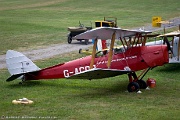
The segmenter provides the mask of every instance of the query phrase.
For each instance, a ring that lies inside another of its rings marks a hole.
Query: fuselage
[[[168,63],[168,53],[167,46],[165,45],[157,45],[155,46],[139,46],[127,48],[121,48],[118,50],[114,50],[114,51],[111,63],[110,69],[114,69],[123,70],[129,69],[133,71],[136,71],[144,69],[149,67],[153,67],[160,66],[166,63]],[[69,77],[73,75],[90,69],[90,64],[92,57],[90,56],[89,56],[81,58],[61,64],[46,68],[39,71],[26,74],[25,75],[25,79],[28,80],[48,79],[53,79],[64,78]],[[99,68],[106,69],[107,67],[108,58],[109,54],[108,53],[106,54],[100,53],[96,55],[93,67],[95,68]]]

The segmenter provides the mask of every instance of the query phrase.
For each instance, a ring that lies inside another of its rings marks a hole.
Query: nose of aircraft
[[[163,56],[164,58],[164,63],[168,63],[169,61],[169,49],[167,45],[162,45]]]
[[[167,63],[169,62],[168,51],[167,45],[154,45],[150,46],[145,46],[141,51],[142,57],[148,66],[151,67],[162,66],[162,65]]]

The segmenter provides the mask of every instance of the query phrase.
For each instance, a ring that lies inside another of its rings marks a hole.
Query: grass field
[[[180,106],[179,108],[180,100],[180,80],[179,82],[180,74],[180,64],[169,64],[164,66],[156,68],[149,72],[145,78],[146,80],[148,77],[155,78],[157,82],[157,86],[150,90],[142,90],[143,94],[131,93],[126,92],[126,87],[128,83],[128,79],[126,75],[110,78],[99,80],[94,80],[90,81],[86,80],[67,80],[65,79],[49,81],[33,81],[22,84],[24,85],[19,85],[17,80],[10,83],[5,82],[5,80],[9,75],[6,70],[1,70],[1,74],[0,79],[2,80],[0,86],[1,90],[0,101],[1,108],[0,115],[3,115],[7,117],[17,117],[21,118],[25,117],[27,118],[32,117],[35,119],[39,119],[39,117],[62,119],[76,119],[74,120],[95,119],[97,120],[102,119],[118,119],[127,119],[125,120],[135,119],[133,120],[139,119],[144,120],[151,119],[155,120],[159,119],[170,120],[168,119],[174,120],[179,119],[180,115],[179,116]],[[46,62],[49,62],[48,66],[57,62],[62,62],[73,59],[70,57],[66,57],[66,59],[55,58],[44,61],[37,62],[37,66],[44,67],[47,65]],[[14,99],[23,98],[21,97],[26,97],[34,101],[34,104],[30,105],[14,105],[10,102]],[[77,54],[73,54],[74,57]]]
[[[157,120],[161,119],[166,120],[176,120],[180,119],[180,73],[180,64],[168,64],[164,66],[155,68],[146,75],[145,80],[149,77],[157,80],[157,86],[150,90],[142,90],[142,94],[131,93],[125,92],[128,83],[128,79],[126,75],[119,76],[105,79],[91,81],[83,80],[66,80],[66,79],[47,81],[34,81],[28,82],[22,85],[18,84],[18,80],[8,83],[4,81],[10,76],[6,69],[0,70],[0,117],[12,119],[51,119],[74,120],[83,120],[90,119],[97,120],[101,119],[106,120],[135,120],[139,119],[146,120],[148,119]],[[144,1],[138,0],[116,0],[112,1],[104,0],[93,0],[89,1],[77,0],[33,0],[29,1],[19,0],[0,0],[0,54],[4,54],[8,49],[25,50],[46,46],[53,44],[62,43],[66,42],[67,27],[72,26],[78,26],[79,20],[86,25],[89,26],[91,21],[102,20],[104,16],[114,16],[118,18],[118,26],[125,28],[130,28],[145,25],[151,22],[151,16],[162,16],[162,18],[167,19],[180,16],[179,0],[161,0],[154,2],[154,0],[148,0]],[[82,56],[75,53],[69,53],[50,59],[35,62],[41,68],[74,59]],[[35,102],[31,105],[14,105],[10,102],[14,99],[18,99],[23,97],[27,97]]]

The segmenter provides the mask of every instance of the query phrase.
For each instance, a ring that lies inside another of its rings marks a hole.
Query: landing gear
[[[127,90],[130,92],[136,92],[140,90],[138,89],[146,89],[147,87],[147,85],[145,81],[141,79],[143,79],[143,78],[146,74],[151,68],[147,68],[149,69],[145,69],[140,75],[140,76],[137,77],[136,73],[134,72],[129,73],[128,75],[129,79],[129,83],[127,87]],[[142,76],[139,80],[139,78],[142,74]]]
[[[19,82],[19,85],[22,85],[25,81],[25,75],[23,75],[21,79],[23,81]]]
[[[22,80],[20,83],[19,81],[19,85],[22,85],[23,84]]]

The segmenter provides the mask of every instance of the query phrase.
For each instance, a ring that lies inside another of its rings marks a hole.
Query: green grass
[[[64,79],[44,81],[31,81],[21,85],[18,84],[18,80],[8,83],[4,81],[9,77],[9,72],[5,69],[0,70],[0,101],[0,116],[19,118],[23,118],[24,117],[38,119],[41,117],[48,119],[80,120],[91,119],[97,120],[101,119],[114,120],[135,120],[140,119],[144,120],[151,119],[156,120],[160,119],[167,120],[175,120],[180,118],[179,112],[180,110],[180,79],[180,64],[169,64],[164,66],[155,68],[145,76],[145,81],[148,77],[156,79],[157,83],[156,87],[150,90],[142,90],[143,94],[129,93],[125,92],[128,83],[128,79],[126,75],[119,76],[105,79],[88,81],[89,80],[68,80]],[[125,28],[130,28],[144,25],[151,22],[151,16],[161,16],[164,20],[179,16],[179,0],[168,0],[160,1],[148,0],[144,1],[136,0],[116,0],[112,1],[104,0],[94,0],[90,1],[76,0],[55,0],[51,1],[47,0],[33,0],[29,1],[19,0],[0,0],[1,4],[0,5],[0,54],[4,54],[8,49],[25,50],[46,46],[53,44],[66,42],[67,27],[72,26],[78,26],[79,20],[86,25],[90,25],[90,21],[102,20],[104,16],[114,16],[118,18],[118,26]],[[42,68],[77,58],[82,56],[75,53],[70,53],[46,60],[36,61],[36,64]],[[11,100],[27,97],[35,102],[31,105],[12,105]]]
[[[180,84],[179,80],[180,64],[169,64],[164,66],[155,68],[146,75],[145,79],[150,78],[156,79],[157,83],[156,87],[150,90],[142,90],[143,94],[131,93],[126,92],[126,88],[128,83],[128,79],[126,75],[119,76],[105,79],[88,81],[89,80],[69,80],[65,79],[44,81],[31,81],[27,82],[22,85],[18,85],[18,80],[9,83],[4,81],[9,75],[6,70],[2,70],[0,73],[1,84],[0,85],[1,90],[0,101],[1,108],[0,115],[16,117],[36,117],[38,120],[38,117],[54,117],[58,119],[76,119],[80,120],[89,119],[118,119],[116,120],[123,119],[129,120],[132,119],[138,119],[145,120],[150,118],[153,119],[163,119],[167,120],[172,119],[177,119],[180,117],[179,113],[180,107],[179,108],[180,100]],[[57,60],[50,59],[46,61],[41,61],[35,63],[41,67],[48,66],[52,64],[56,64],[58,62],[63,62],[74,58],[68,57],[66,59],[54,58]],[[23,98],[21,97],[26,97],[34,101],[34,104],[30,105],[14,105],[10,102],[14,99]],[[77,54],[76,57],[80,57]],[[46,62],[50,62],[47,65]]]
[[[4,54],[8,49],[23,50],[31,49],[46,46],[52,44],[62,43],[66,42],[68,32],[66,27],[74,26],[78,26],[79,20],[87,26],[90,26],[90,20],[94,26],[94,21],[99,20],[103,20],[103,16],[112,16],[117,17],[118,21],[118,26],[124,28],[130,28],[144,25],[147,23],[151,23],[152,16],[162,16],[163,20],[166,20],[175,17],[180,16],[179,11],[179,0],[173,0],[171,1],[167,0],[163,1],[161,0],[154,2],[154,0],[140,1],[142,0],[114,0],[113,2],[108,0],[93,0],[89,1],[79,0],[51,0],[53,1],[45,0],[33,0],[29,1],[19,0],[1,0],[0,9],[0,54]]]

